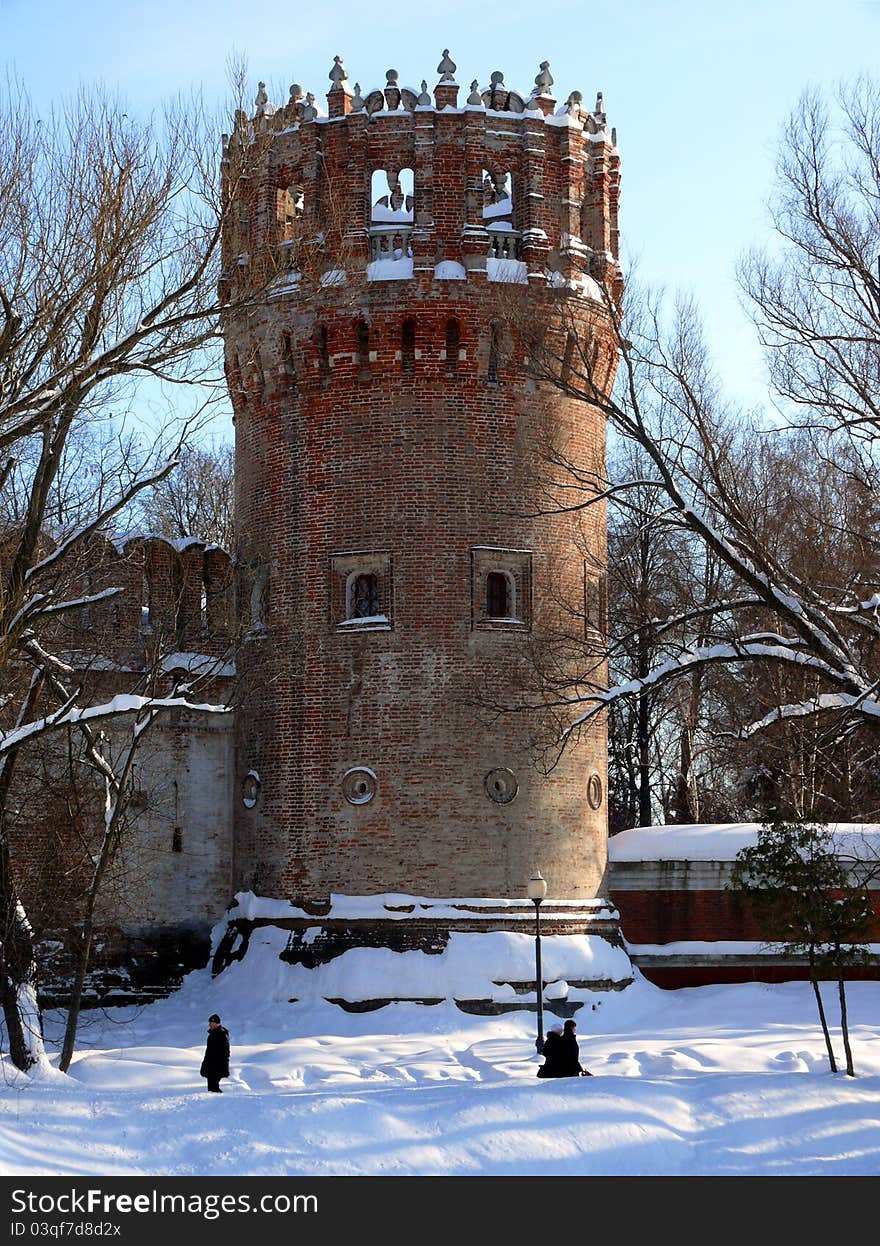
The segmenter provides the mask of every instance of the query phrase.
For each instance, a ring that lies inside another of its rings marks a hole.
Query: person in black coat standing
[[[567,1019],[564,1024],[563,1032],[558,1044],[556,1060],[558,1071],[556,1076],[569,1077],[582,1075],[591,1076],[581,1065],[579,1059],[579,1047],[576,1037],[576,1022],[572,1019]]]
[[[209,1092],[222,1093],[219,1081],[230,1076],[229,1069],[230,1048],[228,1031],[221,1025],[219,1014],[212,1014],[209,1018],[206,1048],[200,1071],[201,1076],[207,1079],[207,1088]]]

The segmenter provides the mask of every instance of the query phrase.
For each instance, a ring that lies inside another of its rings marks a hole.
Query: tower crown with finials
[[[311,904],[337,893],[403,892],[423,896],[518,896],[536,860],[560,897],[591,898],[600,886],[606,862],[605,730],[595,725],[544,775],[534,764],[535,735],[528,715],[485,714],[488,708],[528,700],[542,669],[576,681],[605,679],[601,654],[584,674],[583,645],[600,634],[606,549],[603,505],[549,515],[537,494],[550,458],[575,464],[583,480],[604,478],[604,422],[600,410],[540,382],[529,364],[530,341],[565,305],[565,324],[600,391],[610,389],[617,363],[610,304],[621,295],[617,217],[619,158],[602,106],[590,112],[577,90],[558,104],[549,63],[542,61],[530,93],[510,87],[499,69],[464,92],[445,49],[434,89],[410,87],[390,68],[383,85],[364,90],[337,55],[329,72],[326,115],[313,94],[294,84],[288,102],[274,109],[261,84],[253,116],[240,115],[222,158],[232,209],[224,237],[226,365],[236,418],[236,515],[241,687],[247,702],[238,716],[237,765],[241,780],[259,773],[260,791],[237,803],[234,885]]]
[[[476,79],[461,107],[454,63],[444,49],[432,98],[423,79],[419,90],[400,84],[397,70],[387,70],[385,86],[364,91],[358,82],[352,87],[341,55],[333,57],[325,115],[313,95],[294,83],[287,104],[275,108],[260,82],[252,119],[239,111],[231,141],[224,145],[224,166],[237,149],[262,142],[259,178],[248,176],[239,188],[235,228],[227,230],[226,289],[262,284],[275,266],[290,267],[294,235],[322,237],[321,249],[329,266],[344,252],[347,268],[372,280],[408,277],[429,283],[439,260],[463,264],[467,277],[482,278],[489,258],[518,259],[526,268],[506,271],[503,279],[540,286],[549,279],[556,285],[589,276],[619,295],[618,228],[619,159],[615,132],[609,130],[601,91],[593,111],[584,106],[582,92],[572,91],[558,107],[548,60],[542,62],[529,94],[507,87],[502,71],[493,71],[485,88]],[[396,178],[406,169],[418,207],[411,219],[391,222],[375,211],[381,196],[372,197],[371,175],[377,168]],[[485,172],[501,169],[509,176],[507,215],[484,201]],[[368,266],[377,259],[413,261],[378,274]],[[462,151],[458,171],[450,164],[450,145]],[[499,241],[497,232],[512,232],[512,237]]]

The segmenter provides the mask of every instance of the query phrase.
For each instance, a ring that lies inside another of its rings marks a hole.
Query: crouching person
[[[545,1039],[542,1051],[544,1062],[537,1070],[537,1075],[540,1079],[561,1076],[559,1069],[560,1051],[562,1032],[562,1026],[554,1026],[549,1031]]]

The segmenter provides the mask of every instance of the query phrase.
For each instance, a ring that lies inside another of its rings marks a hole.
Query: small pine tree
[[[806,822],[774,820],[761,827],[756,844],[737,853],[730,885],[748,897],[757,915],[764,919],[770,936],[781,941],[790,954],[806,954],[831,1071],[838,1071],[819,984],[822,979],[836,979],[847,1075],[854,1076],[853,1058],[849,1039],[845,984],[849,968],[863,961],[874,918],[865,880],[857,875],[857,863],[841,856],[827,830]]]

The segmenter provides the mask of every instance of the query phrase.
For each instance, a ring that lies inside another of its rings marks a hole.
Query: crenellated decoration
[[[492,111],[522,113],[525,109],[525,99],[521,94],[506,87],[502,71],[496,70],[491,73],[489,88],[482,92],[482,101],[486,108]]]
[[[445,48],[437,68],[439,80],[434,90],[433,102],[424,77],[418,91],[400,84],[397,69],[387,69],[385,85],[363,93],[360,83],[349,86],[349,75],[341,55],[336,55],[329,73],[328,114],[331,119],[364,111],[368,114],[406,112],[434,107],[438,111],[457,108],[459,86],[455,79],[457,67]],[[472,82],[466,102],[467,110],[482,107],[491,112],[540,114],[544,117],[562,117],[581,124],[594,136],[606,134],[607,124],[602,91],[597,93],[595,107],[592,112],[584,107],[582,92],[572,91],[561,108],[555,112],[556,100],[552,93],[554,82],[548,60],[540,62],[531,92],[527,95],[506,86],[502,70],[493,70],[487,88],[481,89],[477,78]],[[255,111],[252,120],[262,132],[270,118],[276,117],[275,128],[283,128],[283,120],[295,126],[302,122],[318,120],[322,116],[313,93],[305,94],[300,84],[291,84],[288,104],[279,112],[268,98],[265,82],[260,81],[255,99]],[[232,135],[240,141],[252,136],[239,119]]]

